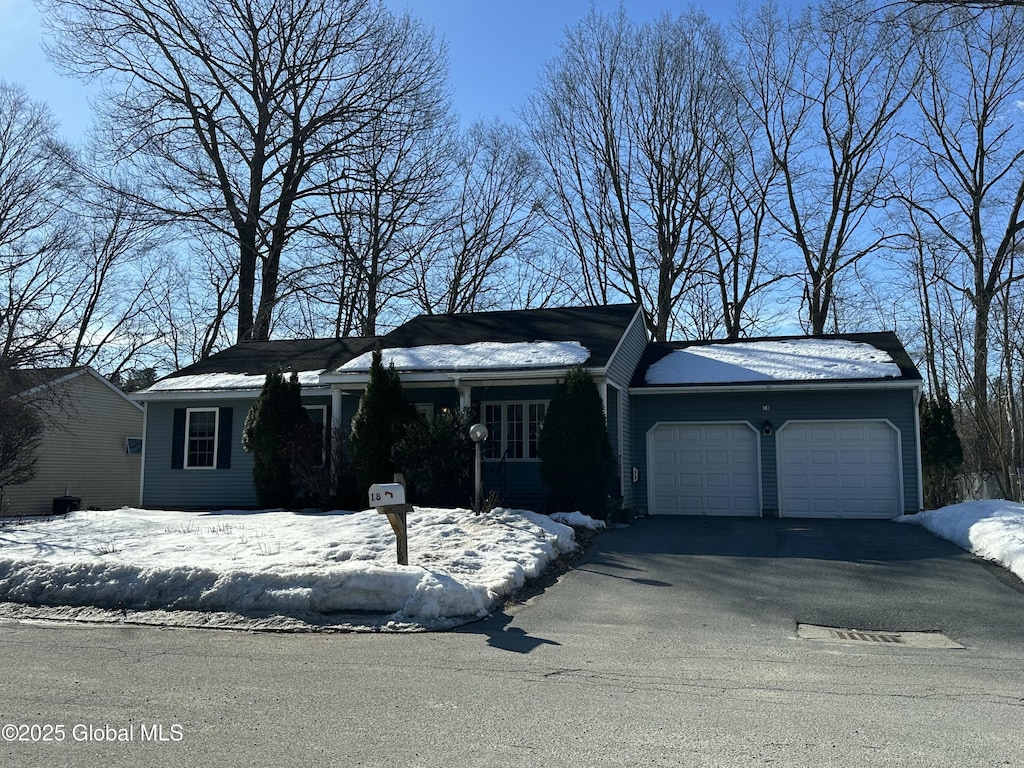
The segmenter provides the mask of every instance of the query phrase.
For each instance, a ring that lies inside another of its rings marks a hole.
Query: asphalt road
[[[0,735],[8,737],[13,723],[28,741],[0,741],[1,766],[600,766],[1020,766],[1024,757],[1024,584],[914,526],[868,522],[693,519],[649,519],[602,535],[586,559],[536,598],[452,633],[395,635],[277,635],[195,630],[0,623]],[[797,639],[798,621],[885,632],[939,630],[966,646],[961,649],[924,649],[865,642],[845,644]]]

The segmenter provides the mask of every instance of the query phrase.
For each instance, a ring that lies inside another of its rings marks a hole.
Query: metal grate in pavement
[[[800,623],[797,627],[797,637],[806,640],[851,644],[928,648],[943,648],[956,649],[965,647],[938,631],[923,632],[911,631],[883,631],[842,628]]]

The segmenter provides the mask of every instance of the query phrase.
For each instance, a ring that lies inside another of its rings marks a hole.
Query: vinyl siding
[[[648,344],[648,335],[642,311],[638,311],[623,337],[622,342],[608,364],[608,380],[621,390],[619,421],[622,431],[621,450],[615,452],[619,457],[619,472],[623,507],[628,509],[636,506],[634,485],[631,481],[631,475],[634,464],[634,444],[630,437],[633,431],[632,416],[632,399],[628,394],[628,388],[636,367]]]
[[[241,437],[247,413],[255,401],[254,397],[247,399],[234,399],[191,401],[150,401],[147,406],[147,425],[145,455],[146,474],[143,487],[142,506],[157,509],[202,509],[255,508],[257,504],[252,477],[252,457],[242,448]],[[230,443],[230,469],[196,469],[172,468],[173,421],[175,408],[232,408]],[[331,398],[326,395],[303,397],[303,405],[327,405],[329,421]]]
[[[658,422],[689,422],[746,421],[758,430],[760,436],[761,470],[764,510],[767,515],[777,513],[778,501],[776,430],[788,421],[803,420],[825,420],[888,419],[899,431],[901,446],[904,512],[916,512],[918,505],[917,449],[914,392],[910,390],[853,390],[728,393],[664,393],[633,396],[633,438],[634,463],[640,471],[639,482],[632,484],[633,507],[639,511],[646,510],[647,470],[646,441],[649,430]],[[761,430],[766,419],[773,424],[773,435],[765,436]]]
[[[3,514],[45,514],[51,512],[53,498],[68,495],[80,497],[82,508],[113,509],[137,503],[141,462],[140,454],[128,455],[125,450],[125,437],[142,437],[143,416],[141,410],[87,371],[40,393],[37,397],[46,405],[46,423],[38,455],[36,478],[24,484],[3,488]]]

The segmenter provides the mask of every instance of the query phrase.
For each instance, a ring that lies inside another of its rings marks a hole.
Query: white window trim
[[[523,438],[524,452],[529,451],[529,437],[528,433],[529,425],[529,405],[543,405],[545,409],[545,417],[551,400],[539,399],[515,400],[485,401],[480,403],[482,421],[486,421],[485,415],[487,406],[499,406],[501,410],[502,427],[501,432],[502,443],[499,447],[499,457],[482,458],[484,462],[498,463],[504,461],[508,463],[536,463],[540,461],[540,456],[506,457],[505,453],[508,447],[506,441],[508,431],[506,427],[507,419],[507,407],[511,405],[521,405],[524,409],[524,434]]]
[[[219,445],[219,436],[220,408],[186,408],[184,443],[183,449],[184,453],[182,467],[189,470],[216,470]],[[213,460],[211,465],[193,465],[189,464],[190,428],[192,413],[214,412]]]

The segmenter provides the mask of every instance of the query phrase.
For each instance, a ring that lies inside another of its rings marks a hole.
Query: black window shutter
[[[186,409],[182,408],[175,408],[173,413],[172,432],[171,465],[171,469],[179,469],[183,468],[184,462]]]
[[[233,409],[229,407],[219,409],[219,420],[218,435],[217,458],[216,465],[217,469],[229,469],[231,465],[232,431]]]

